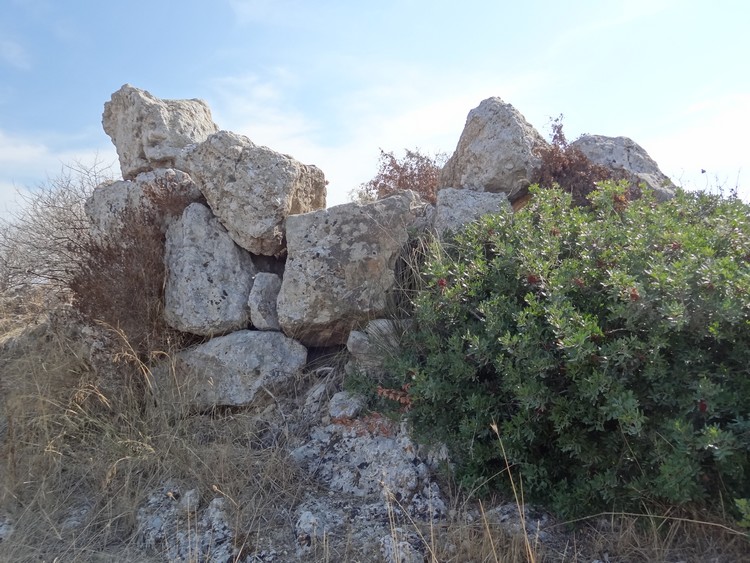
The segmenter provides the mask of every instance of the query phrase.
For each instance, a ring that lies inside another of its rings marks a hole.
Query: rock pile
[[[471,111],[455,152],[443,168],[436,209],[409,190],[369,204],[350,203],[326,209],[326,183],[322,170],[256,144],[246,137],[218,129],[206,104],[198,100],[159,100],[147,92],[125,84],[104,107],[103,125],[116,147],[124,180],[96,189],[85,209],[100,233],[121,227],[123,213],[153,204],[145,195],[170,189],[184,196],[185,208],[177,218],[164,217],[166,279],[164,317],[177,330],[207,338],[205,342],[178,353],[174,371],[186,386],[184,396],[198,412],[218,407],[262,407],[294,387],[307,368],[312,351],[334,347],[353,358],[348,368],[377,374],[383,341],[392,348],[395,334],[408,328],[408,321],[387,321],[389,294],[396,287],[398,260],[411,236],[431,230],[441,236],[489,212],[510,211],[510,200],[528,186],[532,171],[539,165],[539,149],[547,143],[514,107],[498,98],[487,99]],[[395,498],[406,519],[428,521],[444,517],[446,508],[425,464],[405,431],[375,420],[357,421],[358,399],[334,394],[328,383],[319,382],[301,398],[301,414],[315,418],[312,430],[290,441],[290,457],[337,496],[306,499],[296,510],[295,532],[300,555],[315,537],[339,533],[353,522],[368,529],[384,555],[394,560],[407,551],[421,561],[419,542],[397,546],[387,527]],[[629,139],[589,136],[576,143],[592,160],[624,169],[656,190],[662,200],[672,195],[666,178],[643,150]],[[165,538],[181,511],[179,505],[158,516],[154,499],[139,513],[144,546],[171,542],[176,560],[186,551],[202,551],[188,543],[200,538]],[[218,499],[196,517],[208,533],[227,535]]]

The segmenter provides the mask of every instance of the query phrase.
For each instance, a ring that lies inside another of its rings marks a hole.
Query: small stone
[[[345,391],[337,392],[330,400],[329,405],[329,416],[334,419],[341,418],[353,418],[361,412],[364,404],[362,397]]]

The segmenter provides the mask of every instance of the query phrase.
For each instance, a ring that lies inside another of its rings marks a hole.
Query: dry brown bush
[[[365,203],[384,198],[404,190],[411,190],[416,192],[427,202],[435,204],[436,200],[438,182],[441,169],[448,157],[443,153],[429,155],[421,153],[419,149],[410,150],[406,148],[404,158],[397,158],[393,152],[386,152],[380,149],[379,165],[377,175],[349,194],[354,201]]]
[[[145,192],[145,199],[140,208],[129,208],[121,214],[119,227],[103,235],[90,236],[81,246],[76,258],[76,264],[69,281],[74,307],[90,321],[104,324],[121,332],[124,339],[141,360],[146,361],[150,353],[173,349],[186,343],[191,338],[172,329],[163,321],[163,295],[166,272],[164,260],[165,227],[169,221],[180,216],[185,207],[191,203],[190,198],[178,189],[178,184],[163,180]]]
[[[596,187],[596,183],[607,180],[618,180],[628,179],[625,171],[614,171],[605,166],[593,163],[578,149],[569,144],[563,132],[562,115],[551,121],[552,136],[550,145],[542,148],[539,152],[542,160],[540,165],[533,173],[530,179],[532,184],[538,184],[544,188],[550,188],[557,184],[565,191],[572,195],[574,205],[588,205],[588,196]],[[631,200],[641,196],[640,191],[636,186],[630,188],[629,196]]]
[[[281,447],[256,448],[254,436],[262,431],[254,413],[229,413],[225,416],[197,416],[191,413],[183,396],[185,383],[171,373],[174,385],[162,384],[158,402],[143,402],[138,386],[124,385],[111,392],[100,386],[99,376],[81,348],[76,329],[63,317],[38,320],[46,304],[41,301],[14,315],[0,336],[0,522],[11,521],[13,533],[0,543],[0,561],[149,561],[137,545],[136,514],[146,497],[169,482],[186,490],[196,488],[205,499],[220,494],[227,497],[229,521],[238,534],[266,534],[275,529],[285,532],[284,510],[295,505],[305,484]],[[165,558],[154,556],[154,562]]]
[[[96,186],[114,181],[110,168],[98,161],[90,166],[78,163],[63,167],[60,175],[21,195],[23,205],[7,219],[0,219],[0,291],[44,283],[57,290],[66,286],[88,239],[90,222],[84,211],[84,203]]]

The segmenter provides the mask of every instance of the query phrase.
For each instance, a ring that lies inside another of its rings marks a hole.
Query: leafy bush
[[[364,203],[384,198],[404,190],[412,190],[418,193],[424,200],[433,204],[436,202],[437,188],[440,172],[447,157],[441,153],[431,156],[423,154],[418,149],[405,151],[405,156],[401,159],[397,158],[393,152],[386,152],[381,149],[380,154],[378,172],[375,177],[350,193],[350,197],[356,201]]]
[[[540,190],[532,186],[533,202],[517,214],[488,215],[448,242],[434,247],[424,271],[426,287],[415,300],[415,325],[398,369],[405,379],[391,381],[393,389],[409,382],[410,418],[419,434],[447,442],[465,485],[507,485],[506,458],[514,474],[521,476],[525,495],[569,516],[602,508],[635,508],[642,504],[705,505],[750,497],[750,209],[740,201],[680,192],[675,199],[657,206],[649,196],[629,202],[626,184],[605,183],[589,196],[591,207],[572,207],[572,196],[559,189]]]

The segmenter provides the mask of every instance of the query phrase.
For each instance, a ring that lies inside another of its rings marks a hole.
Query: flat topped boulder
[[[407,191],[369,204],[350,203],[311,213],[290,216],[287,221],[288,258],[277,303],[278,322],[286,334],[309,346],[331,346],[345,344],[352,327],[367,320],[386,315],[387,292],[394,288],[396,281],[395,268],[399,257],[412,229],[426,228],[430,206],[422,201],[415,192]]]
[[[255,145],[248,137],[225,131],[211,135],[204,143],[186,149],[180,159],[180,167],[188,171],[203,193],[210,207],[237,244],[254,254],[274,256],[282,255],[285,251],[284,223],[287,216],[326,208],[326,182],[322,171],[315,166],[302,164],[290,156],[278,153],[266,147]]]
[[[203,100],[162,100],[145,91],[126,84],[111,96],[111,101],[105,103],[102,121],[103,129],[110,137],[117,150],[123,179],[134,179],[139,173],[161,168],[173,168],[175,160],[181,149],[188,145],[204,141],[209,135],[219,130],[212,120],[210,109]]]
[[[528,186],[532,171],[540,165],[539,149],[548,144],[542,137],[513,106],[494,96],[482,101],[478,107],[471,110],[455,151],[446,163],[441,173],[439,188],[455,188],[506,194],[511,198]]]
[[[176,357],[176,369],[182,378],[184,396],[189,397],[192,405],[199,408],[209,408],[217,406],[248,406],[267,401],[275,394],[290,388],[293,381],[300,376],[307,360],[307,351],[304,346],[278,332],[241,330],[227,335],[214,338],[207,342],[179,352]]]

